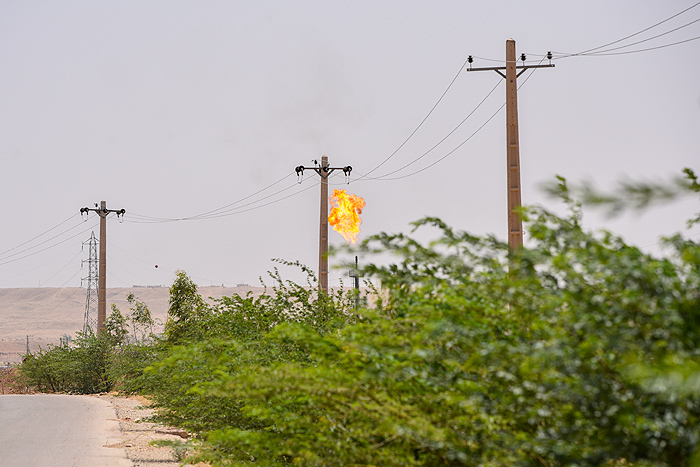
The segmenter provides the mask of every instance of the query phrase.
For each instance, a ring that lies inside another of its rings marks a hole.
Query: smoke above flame
[[[333,229],[342,235],[348,243],[352,242],[354,245],[357,241],[357,237],[360,231],[359,227],[361,223],[360,215],[366,204],[363,198],[352,194],[347,194],[345,190],[334,189],[333,194],[329,199],[331,203],[332,207],[328,220]]]

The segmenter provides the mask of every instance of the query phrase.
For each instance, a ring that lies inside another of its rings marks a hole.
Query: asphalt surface
[[[9,467],[132,467],[132,462],[128,460],[124,448],[108,447],[122,442],[118,421],[114,409],[107,401],[88,396],[54,395],[0,395],[0,466]]]

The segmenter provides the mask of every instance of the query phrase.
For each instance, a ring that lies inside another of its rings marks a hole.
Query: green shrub
[[[630,360],[655,365],[670,355],[697,359],[700,325],[699,244],[677,238],[669,244],[677,249],[669,258],[653,258],[609,233],[595,235],[582,231],[576,208],[570,218],[560,218],[538,207],[524,212],[533,245],[512,255],[500,241],[456,232],[435,218],[416,223],[439,228],[442,236],[427,246],[405,235],[378,235],[365,242],[363,250],[396,254],[400,260],[388,266],[370,265],[364,271],[381,279],[388,301],[376,310],[365,310],[358,321],[322,334],[305,322],[280,322],[252,346],[245,341],[206,343],[178,348],[160,369],[176,370],[174,363],[192,365],[206,378],[182,382],[191,394],[236,404],[237,418],[203,434],[199,457],[216,465],[275,465],[344,466],[349,465],[418,466],[582,466],[625,465],[688,466],[699,441],[700,403],[696,392],[658,391],[629,373]],[[296,358],[279,358],[278,347],[295,349]],[[266,350],[278,358],[267,358]]]
[[[109,378],[108,370],[115,350],[125,343],[128,332],[125,328],[128,322],[114,306],[113,311],[105,322],[105,329],[99,336],[89,332],[78,332],[75,340],[70,346],[65,342],[58,346],[50,345],[45,349],[40,348],[37,353],[25,355],[20,370],[28,385],[41,392],[67,392],[85,394],[109,391],[113,386],[113,380]]]
[[[191,462],[206,460],[213,465],[390,466],[559,467],[628,466],[683,467],[699,465],[694,459],[700,437],[700,244],[677,236],[665,241],[671,253],[662,259],[648,255],[608,232],[593,234],[582,230],[580,209],[561,178],[557,190],[572,211],[565,219],[538,207],[522,210],[531,242],[515,253],[492,237],[477,237],[454,230],[436,218],[426,218],[415,224],[438,229],[439,238],[425,245],[405,234],[371,236],[360,248],[367,254],[393,254],[398,259],[390,265],[369,264],[363,272],[381,281],[382,288],[374,309],[354,310],[352,292],[319,293],[311,270],[305,287],[283,280],[276,268],[270,275],[276,283],[270,294],[226,297],[207,304],[184,272],[179,272],[171,290],[169,317],[163,337],[126,341],[127,320],[116,313],[101,344],[81,335],[75,348],[51,347],[23,364],[38,386],[56,390],[91,386],[85,382],[104,380],[103,366],[125,388],[152,394],[162,420],[197,433]],[[667,197],[687,189],[698,194],[700,187],[691,170],[686,181],[676,183],[674,191],[626,185],[638,205],[646,204],[656,191]],[[616,208],[625,204],[618,197],[591,196]],[[85,377],[71,376],[70,365]]]
[[[109,391],[112,385],[107,375],[107,368],[111,353],[112,343],[107,335],[99,337],[92,334],[78,333],[73,346],[65,345],[56,346],[50,345],[45,349],[39,349],[38,353],[26,355],[20,367],[22,374],[26,379],[28,385],[42,392],[67,392],[85,394]]]
[[[208,305],[197,292],[197,287],[183,271],[179,271],[170,292],[170,308],[163,339],[157,343],[160,358],[132,383],[153,397],[154,405],[160,408],[158,419],[166,423],[181,426],[195,432],[206,432],[227,427],[258,428],[263,426],[254,418],[241,414],[241,402],[237,399],[209,394],[208,385],[224,375],[235,375],[238,368],[252,365],[266,365],[282,361],[303,361],[308,358],[297,346],[289,343],[271,343],[263,337],[280,324],[287,322],[303,323],[321,334],[332,332],[353,318],[353,297],[350,292],[339,290],[331,294],[318,293],[314,273],[301,264],[278,261],[285,265],[301,268],[308,276],[306,287],[283,279],[277,267],[270,274],[274,284],[271,289],[256,297],[252,295],[224,297]]]

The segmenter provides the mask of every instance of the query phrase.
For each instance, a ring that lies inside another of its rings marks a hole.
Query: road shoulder
[[[187,435],[184,431],[163,426],[155,423],[144,421],[153,414],[153,409],[148,409],[149,400],[140,396],[120,396],[113,394],[102,394],[94,396],[107,402],[114,408],[121,433],[122,440],[106,447],[124,450],[135,467],[175,467],[180,465],[173,448],[162,446],[155,446],[150,443],[159,440],[182,441]]]

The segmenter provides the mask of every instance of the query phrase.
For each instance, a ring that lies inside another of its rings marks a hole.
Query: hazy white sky
[[[309,172],[298,186],[293,168],[327,155],[332,166],[353,166],[353,180],[375,168],[401,145],[435,104],[470,54],[476,57],[474,66],[494,66],[504,59],[506,39],[513,37],[532,64],[550,49],[557,55],[588,50],[636,33],[694,5],[693,1],[594,0],[585,2],[539,1],[213,1],[0,1],[0,253],[0,287],[77,286],[88,271],[79,267],[88,254],[80,250],[97,218],[82,222],[77,211],[105,199],[109,208],[127,210],[124,223],[108,220],[108,287],[172,283],[174,269],[185,269],[200,285],[251,283],[275,265],[269,259],[297,260],[317,268],[319,191],[317,176]],[[555,60],[556,68],[536,71],[519,92],[523,203],[557,207],[537,186],[559,174],[572,181],[593,180],[603,188],[622,178],[661,180],[700,163],[700,39],[671,47],[620,55],[580,56]],[[503,110],[457,150],[447,155],[481,127],[505,101],[504,81],[495,72],[461,73],[429,119],[394,156],[370,176],[382,176],[409,164],[445,137],[497,86],[485,103],[439,146],[413,164],[381,180],[360,180],[344,186],[342,173],[331,181],[366,199],[361,235],[409,230],[409,223],[427,215],[438,216],[454,227],[478,234],[493,233],[505,239],[506,223],[505,114]],[[609,228],[642,247],[655,244],[659,235],[679,231],[699,203],[692,199],[610,221],[589,210],[583,219],[589,228]],[[652,40],[611,52],[617,53],[656,47],[700,36],[700,21]],[[700,19],[700,5],[675,18],[611,48],[650,38]],[[167,219],[195,216],[244,199],[223,217],[175,222],[144,222],[145,216]],[[68,219],[63,225],[21,247],[8,251]],[[344,244],[343,237],[331,231],[331,245]],[[332,286],[345,271],[331,271]]]

